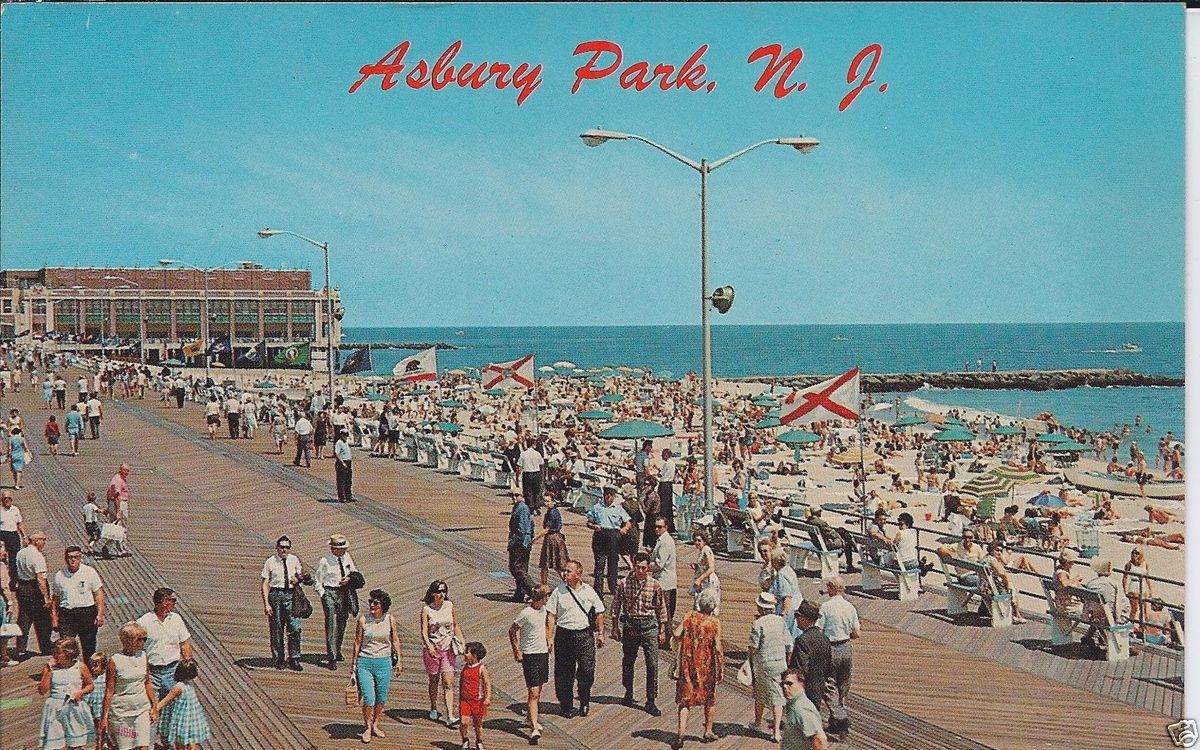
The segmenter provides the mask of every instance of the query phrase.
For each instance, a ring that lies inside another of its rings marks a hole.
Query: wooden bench
[[[1118,623],[1114,619],[1111,605],[1106,605],[1098,592],[1078,586],[1060,588],[1055,580],[1041,580],[1051,621],[1050,640],[1052,647],[1073,643],[1073,632],[1076,624],[1095,626],[1103,632],[1105,637],[1105,660],[1114,662],[1128,660],[1130,656],[1130,642],[1133,626],[1132,622]],[[1081,610],[1058,608],[1057,595],[1060,590],[1081,602]],[[1092,619],[1090,612],[1103,612],[1103,622]]]
[[[891,545],[872,537],[854,534],[861,553],[871,550],[874,554],[860,554],[860,564],[862,569],[861,588],[865,591],[883,591],[883,580],[880,574],[887,573],[894,577],[898,586],[899,601],[912,601],[918,599],[920,588],[920,568],[918,562],[913,561],[911,567],[905,567],[904,562],[897,559],[887,566],[875,560],[883,560],[884,553],[891,553],[894,557],[894,550]]]
[[[467,457],[465,462],[466,472],[462,475],[467,479],[474,481],[484,481],[486,470],[491,461],[485,452],[477,448],[471,447],[466,448]]]
[[[840,549],[832,550],[828,549],[819,529],[811,524],[792,517],[784,517],[781,522],[788,532],[790,552],[789,563],[794,570],[811,570],[810,563],[815,557],[820,575],[822,579],[831,577],[839,573],[839,565]],[[804,540],[799,539],[800,534],[806,536]]]
[[[401,434],[395,456],[397,460],[409,462],[415,462],[418,460],[416,436],[410,433]]]
[[[743,554],[753,543],[755,534],[753,529],[753,525],[748,513],[744,510],[730,508],[722,505],[719,510],[724,522],[726,533],[726,554]]]
[[[491,451],[489,454],[491,462],[486,471],[485,483],[489,486],[501,489],[508,489],[514,486],[516,480],[514,472],[509,468],[506,457],[500,451]]]
[[[947,613],[953,617],[968,612],[970,599],[974,596],[979,596],[988,606],[991,628],[1012,627],[1012,594],[1008,592],[1000,592],[995,582],[990,565],[957,558],[941,558],[942,568],[946,583]],[[973,574],[979,579],[975,585],[961,579]],[[991,592],[989,597],[986,592]]]
[[[416,436],[417,465],[428,468],[436,468],[438,465],[439,455],[439,451],[433,438],[425,436]]]

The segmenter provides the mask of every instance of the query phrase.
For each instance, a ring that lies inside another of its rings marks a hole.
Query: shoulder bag
[[[568,584],[566,587],[571,597],[580,609],[587,616],[589,632],[597,632],[598,616],[593,605],[589,610],[584,610],[583,606]]]

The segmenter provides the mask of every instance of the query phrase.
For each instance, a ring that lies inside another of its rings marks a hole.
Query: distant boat
[[[457,330],[455,333],[456,336],[465,336],[465,331],[463,330]]]
[[[832,338],[833,341],[847,341],[848,339],[849,338],[842,336],[838,335],[833,337]]]
[[[1118,495],[1138,497],[1141,493],[1137,482],[1132,478],[1119,475],[1073,469],[1066,469],[1064,473],[1067,480],[1076,486],[1084,489],[1097,490]],[[1182,500],[1184,496],[1185,482],[1180,480],[1162,480],[1156,479],[1145,485],[1145,494],[1146,498],[1165,499],[1177,499]]]
[[[1121,351],[1125,352],[1134,353],[1138,353],[1143,351],[1142,347],[1135,343],[1131,342],[1124,342],[1121,347]]]

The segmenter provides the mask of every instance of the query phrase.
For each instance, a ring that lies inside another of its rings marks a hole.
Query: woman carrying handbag
[[[390,596],[380,588],[370,591],[368,601],[368,612],[358,616],[351,664],[352,670],[351,685],[357,683],[365,729],[361,736],[362,743],[370,743],[372,736],[381,737],[386,736],[379,726],[393,676],[399,676],[402,671],[401,656],[401,647],[394,619],[388,613],[391,603]],[[349,687],[347,691],[347,703],[352,700]]]

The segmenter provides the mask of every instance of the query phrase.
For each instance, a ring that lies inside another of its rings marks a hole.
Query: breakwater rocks
[[[339,348],[344,351],[357,348],[369,347],[373,349],[389,349],[422,350],[433,348],[440,350],[459,350],[458,346],[442,342],[344,342],[340,343]]]
[[[1014,370],[994,372],[981,371],[870,374],[864,373],[861,379],[862,391],[871,393],[916,391],[926,386],[947,389],[985,389],[989,390],[1010,389],[1039,391],[1068,389],[1086,386],[1099,388],[1125,386],[1138,386],[1183,387],[1184,378],[1144,374],[1121,368],[1116,369],[1038,370]],[[767,383],[796,388],[807,387],[830,377],[830,375],[798,375],[791,376],[731,378],[734,380]]]

